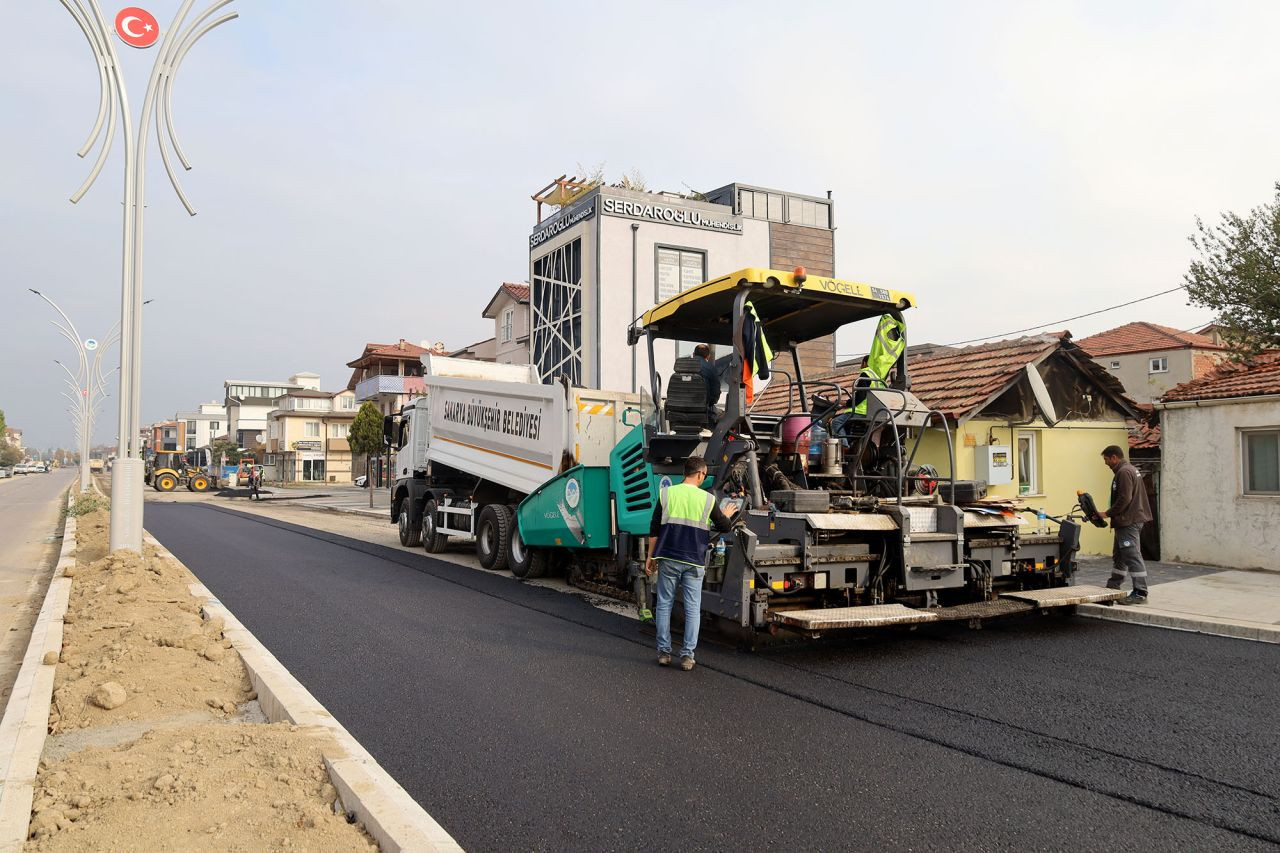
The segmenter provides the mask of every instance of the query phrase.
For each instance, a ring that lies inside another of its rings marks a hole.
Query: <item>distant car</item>
[[[26,462],[15,465],[13,469],[14,474],[25,474],[29,473],[29,466]]]
[[[358,487],[362,488],[366,487],[368,479],[366,475],[362,475],[354,479],[354,485]]]
[[[11,468],[5,467],[0,466],[0,479],[13,477],[13,472]]]

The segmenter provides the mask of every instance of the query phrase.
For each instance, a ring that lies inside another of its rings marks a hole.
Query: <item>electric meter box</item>
[[[1010,446],[1000,445],[982,445],[974,448],[975,456],[975,479],[984,480],[991,486],[1012,483],[1013,477],[1012,452]]]

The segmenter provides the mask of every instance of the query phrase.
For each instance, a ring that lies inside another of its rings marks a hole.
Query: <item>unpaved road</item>
[[[1280,841],[1280,785],[1273,759],[1280,751],[1280,647],[1064,616],[1009,622],[976,633],[953,627],[752,654],[704,643],[693,674],[659,668],[636,622],[561,593],[407,551],[324,533],[327,515],[313,512],[307,527],[220,509],[208,502],[147,503],[146,527],[193,570],[466,849],[764,848],[805,849],[1273,849]]]

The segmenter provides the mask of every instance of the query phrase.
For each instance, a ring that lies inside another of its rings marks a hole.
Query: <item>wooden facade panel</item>
[[[803,265],[810,274],[830,277],[834,276],[834,232],[827,229],[770,222],[771,268],[786,270]],[[802,370],[806,377],[814,377],[831,371],[835,364],[835,346],[834,335],[804,343],[797,348]],[[777,359],[778,368],[794,375],[795,369],[789,356],[783,355]]]

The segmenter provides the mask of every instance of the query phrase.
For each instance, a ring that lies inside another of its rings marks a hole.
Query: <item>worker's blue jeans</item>
[[[700,624],[700,602],[706,568],[659,558],[657,562],[658,566],[657,597],[655,618],[657,634],[657,650],[661,653],[671,653],[671,618],[677,587],[681,590],[684,613],[683,643],[680,649],[680,656],[693,658],[697,643]]]

